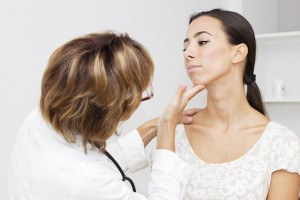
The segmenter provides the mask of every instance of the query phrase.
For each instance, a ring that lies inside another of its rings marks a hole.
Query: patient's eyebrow
[[[196,33],[195,33],[193,37],[195,38],[202,34],[206,33],[207,34],[211,35],[212,36],[211,34],[206,31],[200,31]],[[189,42],[189,38],[185,38],[184,40],[184,44],[185,43]]]

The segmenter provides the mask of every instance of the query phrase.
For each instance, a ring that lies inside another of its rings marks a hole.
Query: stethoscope
[[[117,162],[113,157],[114,156],[110,155],[105,149],[104,153],[115,165],[118,169],[122,176],[122,181],[126,182],[125,181],[127,180],[130,184],[132,188],[133,191],[136,192],[136,189],[134,183],[129,177],[125,176],[125,174],[118,163]]]

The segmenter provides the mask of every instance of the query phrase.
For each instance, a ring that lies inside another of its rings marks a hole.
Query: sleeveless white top
[[[300,140],[294,133],[285,127],[271,120],[265,129],[262,135],[253,147],[249,151],[239,158],[229,162],[214,164],[206,163],[198,157],[192,149],[187,138],[183,124],[178,125],[176,129],[176,153],[191,166],[195,169],[193,176],[187,186],[184,199],[189,200],[265,200],[267,196],[270,184],[272,172],[283,169],[289,172],[300,174]]]

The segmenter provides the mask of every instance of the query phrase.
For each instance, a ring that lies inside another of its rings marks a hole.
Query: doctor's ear
[[[246,45],[243,43],[239,44],[234,47],[233,57],[232,58],[232,62],[236,64],[237,63],[241,62],[242,61],[246,58],[248,53],[248,49],[247,45]]]

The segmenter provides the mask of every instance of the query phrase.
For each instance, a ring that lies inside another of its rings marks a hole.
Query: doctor
[[[111,32],[103,32],[86,35],[72,40],[57,49],[50,58],[42,81],[40,105],[28,115],[19,131],[12,154],[9,187],[9,200],[88,200],[163,199],[174,200],[183,198],[184,190],[193,170],[175,154],[174,133],[177,122],[189,100],[204,88],[200,85],[187,90],[185,86],[179,87],[174,98],[166,109],[160,119],[157,134],[158,141],[151,173],[151,177],[147,198],[135,192],[135,187],[132,181],[122,171],[134,172],[148,165],[144,148],[152,138],[156,136],[156,130],[152,131],[150,126],[140,128],[126,135],[113,144],[106,146],[106,141],[115,133],[120,122],[127,120],[143,101],[153,97],[151,82],[154,69],[153,63],[146,49],[140,44],[125,34],[118,34]],[[131,183],[131,187],[125,181]]]

